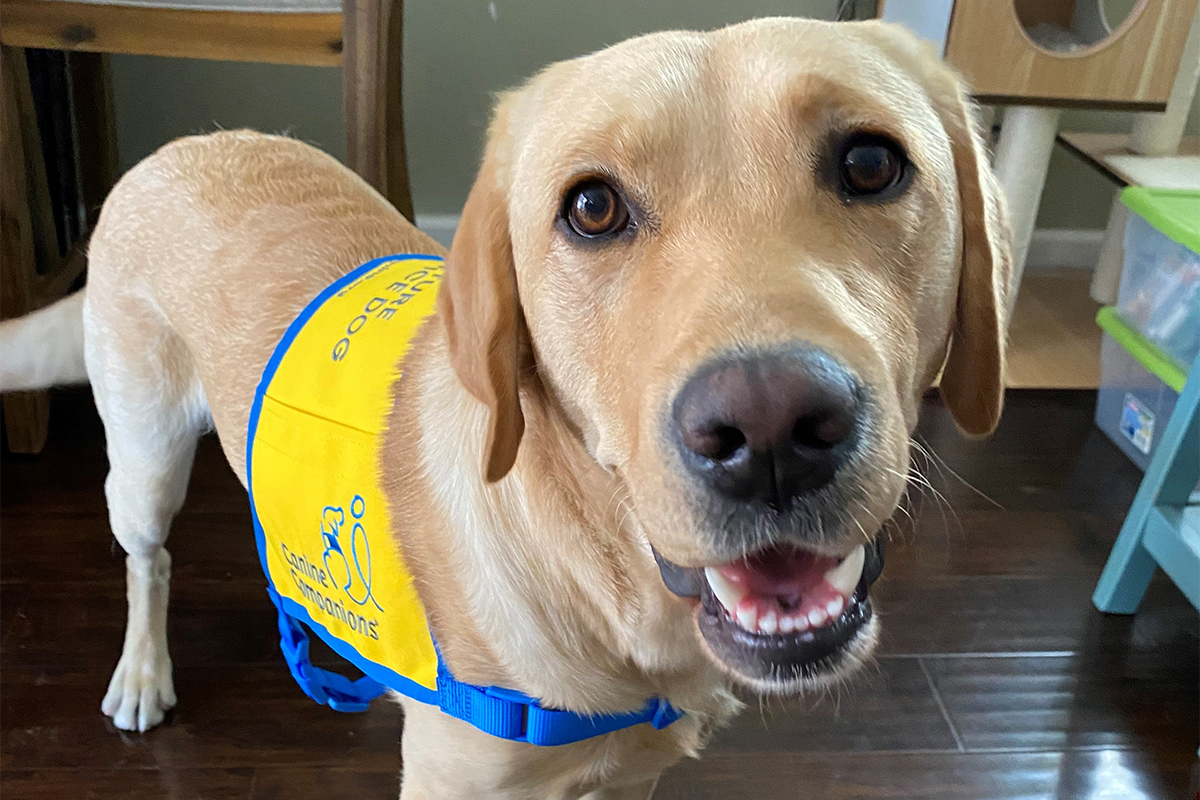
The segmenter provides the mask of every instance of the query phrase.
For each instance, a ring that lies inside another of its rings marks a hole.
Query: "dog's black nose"
[[[807,347],[776,354],[720,361],[703,368],[685,384],[675,400],[673,411],[685,464],[697,477],[719,493],[737,502],[761,501],[776,509],[786,508],[792,499],[827,484],[853,450],[860,412],[859,391],[854,377],[832,357],[819,349]]]

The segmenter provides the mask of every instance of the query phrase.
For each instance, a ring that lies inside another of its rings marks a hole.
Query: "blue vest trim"
[[[321,636],[337,653],[368,673],[356,680],[313,666],[309,659],[309,639],[299,619],[319,632],[323,627],[312,620],[302,607],[269,589],[269,593],[279,610],[279,627],[283,654],[293,677],[308,697],[339,712],[364,712],[372,700],[390,688],[421,702],[437,706],[444,712],[498,738],[541,746],[565,745],[646,723],[661,731],[684,715],[663,698],[653,698],[641,709],[625,713],[589,715],[543,707],[538,701],[518,691],[473,685],[455,679],[438,652],[437,693],[378,665],[358,659],[355,652],[337,637]]]
[[[268,580],[267,592],[278,610],[278,626],[283,654],[293,678],[309,698],[343,712],[366,711],[370,701],[390,689],[423,703],[437,706],[445,713],[496,737],[541,746],[555,746],[573,743],[645,723],[660,731],[684,715],[663,698],[652,698],[640,709],[624,713],[589,715],[544,707],[535,699],[514,690],[468,684],[454,678],[437,650],[436,692],[360,655],[353,647],[313,619],[306,608],[275,591]],[[266,366],[250,412],[246,465],[247,485],[251,485],[254,435],[263,403],[263,393],[278,368],[284,352],[318,307],[349,283],[387,259],[376,259],[348,273],[321,292],[292,322]],[[312,665],[309,655],[308,626],[338,654],[364,672],[364,676],[356,680]],[[251,498],[251,510],[262,567],[267,575],[265,534]],[[441,261],[437,256],[411,255],[403,258]]]

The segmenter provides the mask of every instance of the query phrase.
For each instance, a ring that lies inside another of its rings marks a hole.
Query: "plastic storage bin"
[[[1182,365],[1190,365],[1200,348],[1200,192],[1129,187],[1121,193],[1121,202],[1130,209],[1124,239],[1124,262],[1117,304],[1121,316],[1155,345]]]
[[[1098,393],[1095,417],[1096,424],[1132,461],[1145,471],[1173,411],[1186,378],[1186,372],[1169,356],[1144,337],[1110,307],[1101,310],[1096,320],[1104,331],[1101,355],[1101,385]]]

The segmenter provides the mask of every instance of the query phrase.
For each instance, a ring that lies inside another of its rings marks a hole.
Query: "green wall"
[[[410,0],[405,3],[406,25],[404,64],[405,118],[415,205],[419,214],[455,214],[460,210],[475,170],[492,93],[517,84],[549,62],[595,50],[638,33],[673,28],[710,28],[756,16],[797,15],[828,19],[834,16],[837,0],[691,0],[609,0],[586,2],[568,0]],[[112,56],[117,132],[122,165],[128,167],[174,137],[221,128],[248,127],[290,134],[317,145],[341,158],[345,154],[340,71],[335,69],[126,56]],[[1042,227],[1103,227],[1113,188],[1102,178],[1060,150],[1055,153],[1039,223]],[[1070,111],[1063,124],[1071,129],[1120,130],[1128,128],[1129,115]],[[1195,132],[1200,114],[1194,106],[1189,129]]]

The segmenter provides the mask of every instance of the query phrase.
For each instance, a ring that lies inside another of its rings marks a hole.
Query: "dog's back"
[[[203,388],[232,467],[241,475],[245,427],[255,386],[275,344],[298,311],[331,281],[369,259],[398,252],[441,253],[441,247],[413,227],[373,189],[330,156],[295,140],[243,131],[234,131],[177,140],[134,168],[117,184],[105,205],[92,240],[86,316],[89,337],[103,338],[117,334],[109,318],[145,317],[144,325],[120,325],[121,349],[136,352],[167,348],[162,357],[190,361]],[[89,345],[89,368],[109,355]],[[152,320],[160,320],[178,341],[171,340]]]
[[[87,290],[29,317],[7,321],[0,329],[0,385],[6,392],[91,380],[100,396],[114,377],[150,384],[191,407],[187,416],[207,417],[209,405],[231,465],[242,474],[244,432],[253,391],[275,343],[302,306],[336,278],[369,259],[399,252],[443,254],[442,247],[413,227],[375,191],[335,159],[297,140],[247,131],[231,131],[184,138],[167,145],[129,171],[109,193],[90,243]]]

